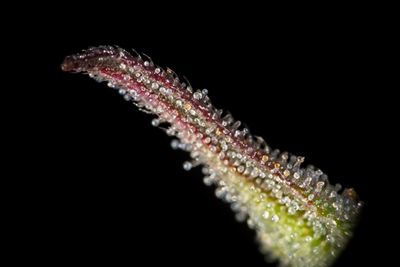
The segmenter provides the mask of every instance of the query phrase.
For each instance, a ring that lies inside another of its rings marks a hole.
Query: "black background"
[[[384,152],[386,132],[381,117],[384,92],[376,89],[380,79],[377,74],[379,31],[372,17],[366,19],[347,14],[334,15],[324,18],[325,12],[314,18],[282,16],[270,18],[271,12],[256,12],[257,8],[232,13],[222,10],[212,12],[208,9],[199,15],[192,14],[193,6],[190,11],[139,9],[125,15],[120,8],[109,6],[95,12],[87,12],[72,8],[64,13],[53,13],[54,18],[39,26],[40,54],[31,54],[30,59],[45,65],[41,68],[40,99],[26,121],[32,134],[28,141],[32,155],[39,150],[43,156],[33,156],[40,162],[34,166],[39,175],[26,184],[34,190],[34,196],[25,206],[31,213],[27,234],[32,236],[27,248],[41,251],[31,256],[42,262],[57,265],[64,263],[83,263],[144,266],[153,265],[223,265],[267,266],[257,248],[252,231],[244,224],[237,223],[228,206],[215,198],[213,188],[202,185],[202,175],[199,168],[185,173],[181,163],[189,157],[184,153],[170,149],[170,138],[150,124],[152,116],[139,112],[135,106],[123,100],[117,92],[82,75],[65,73],[59,69],[64,57],[91,46],[114,44],[150,55],[158,65],[171,68],[189,79],[194,88],[207,88],[211,99],[216,106],[230,111],[235,118],[246,123],[252,133],[263,137],[272,147],[307,157],[305,162],[316,165],[329,175],[331,182],[354,188],[365,202],[365,207],[354,237],[334,266],[363,266],[371,260],[384,261],[385,243],[381,239],[380,227],[382,206],[378,205],[379,184]],[[53,20],[57,27],[49,27]]]

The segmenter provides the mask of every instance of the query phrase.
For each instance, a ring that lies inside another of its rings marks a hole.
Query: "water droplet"
[[[203,96],[201,92],[200,91],[196,91],[193,95],[194,99],[198,100],[202,99]]]
[[[182,107],[182,101],[178,99],[176,102],[177,107]]]
[[[276,214],[272,216],[271,219],[273,222],[278,222],[279,220],[278,214],[277,216]]]
[[[177,149],[178,149],[180,144],[179,140],[175,139],[171,141],[171,145],[172,149],[176,150]]]
[[[342,185],[338,183],[335,185],[335,191],[338,192],[342,189]]]
[[[192,163],[188,161],[185,161],[183,164],[183,169],[187,171],[191,170],[192,168]]]
[[[205,143],[203,144],[209,144],[211,142],[211,138],[210,137],[206,137],[203,142]]]
[[[159,126],[160,122],[160,120],[156,118],[151,121],[152,126],[156,127]]]
[[[254,229],[255,224],[253,220],[249,218],[247,221],[247,224],[250,229]]]
[[[269,217],[269,212],[268,211],[264,211],[262,215],[262,216],[264,219],[268,219]]]
[[[224,151],[227,151],[228,149],[228,145],[225,143],[221,145],[221,149]]]
[[[299,206],[296,201],[292,201],[289,205],[288,213],[293,215],[293,213],[294,215],[299,208]]]
[[[267,155],[263,155],[262,157],[262,161],[265,162],[267,162],[269,158]]]
[[[242,212],[240,212],[235,215],[235,219],[239,222],[243,222],[245,221],[247,217],[246,213]]]
[[[213,178],[212,180],[209,176],[205,176],[203,179],[204,184],[208,186],[212,185],[213,183]]]
[[[237,166],[237,172],[242,173],[243,173],[243,172],[245,169],[246,168],[242,165],[241,164],[238,168]]]
[[[169,127],[166,131],[166,134],[171,136],[175,134],[176,132],[174,128],[173,127]]]
[[[254,168],[251,172],[250,174],[251,178],[253,178],[257,177],[259,173],[258,169]]]
[[[326,240],[331,243],[334,243],[335,241],[335,240],[332,235],[326,235]]]
[[[155,90],[159,88],[159,84],[154,82],[153,82],[151,86],[152,89]]]
[[[185,103],[187,104],[184,104],[183,108],[187,111],[189,111],[192,107],[193,106],[189,103]]]
[[[225,187],[218,187],[215,192],[216,197],[221,198],[223,198],[227,192],[226,191]]]
[[[114,83],[110,82],[109,83],[108,81],[107,86],[111,88],[115,88],[116,86]]]
[[[290,200],[288,196],[286,196],[282,198],[281,201],[282,204],[285,204],[290,202]]]
[[[296,213],[296,210],[291,207],[289,207],[288,212],[288,213],[292,215]]]
[[[239,137],[241,135],[241,131],[240,130],[236,130],[234,134],[235,137]]]
[[[285,177],[288,177],[290,175],[290,171],[286,169],[283,173]]]

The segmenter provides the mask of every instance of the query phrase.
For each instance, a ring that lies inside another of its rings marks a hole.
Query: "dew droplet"
[[[272,216],[271,219],[273,222],[278,222],[279,220],[278,214],[277,216],[276,214]]]
[[[299,208],[299,204],[295,201],[294,200],[292,201],[291,202],[289,206],[294,212],[298,210]]]
[[[108,81],[107,86],[111,88],[115,88],[116,86],[113,82],[109,82]]]
[[[286,169],[286,171],[285,169],[283,173],[285,177],[288,177],[290,175],[290,171]]]
[[[196,91],[193,95],[194,99],[198,100],[202,99],[203,96],[201,92],[200,91]]]
[[[172,149],[176,150],[177,149],[178,149],[180,144],[179,140],[175,139],[171,141],[171,145]]]
[[[269,212],[268,211],[264,211],[262,215],[262,216],[264,219],[268,219],[269,217]]]
[[[189,111],[192,107],[193,106],[189,103],[185,103],[187,104],[184,104],[183,108],[187,111]]]
[[[237,172],[242,173],[243,173],[243,172],[245,169],[246,168],[242,165],[241,164],[238,168],[237,166]]]
[[[192,168],[192,163],[188,161],[185,161],[183,164],[183,169],[187,171],[191,170]]]
[[[255,168],[251,171],[250,176],[252,178],[253,178],[257,177],[259,173],[258,169]]]
[[[203,179],[204,184],[208,186],[212,185],[213,184],[213,180],[208,176],[205,176]]]
[[[151,86],[151,89],[155,90],[159,88],[159,84],[154,82],[153,82]]]
[[[151,121],[152,126],[156,127],[159,126],[160,122],[160,120],[156,118]]]
[[[262,157],[262,161],[265,162],[267,162],[269,158],[267,155],[263,155]]]

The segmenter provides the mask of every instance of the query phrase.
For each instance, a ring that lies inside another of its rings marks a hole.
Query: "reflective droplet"
[[[201,92],[197,91],[193,94],[194,99],[198,100],[202,99],[203,96]]]
[[[192,168],[192,163],[188,161],[185,161],[183,164],[183,169],[187,171],[191,170]]]
[[[264,219],[268,219],[269,217],[269,212],[268,211],[264,211],[262,215]]]
[[[152,126],[156,127],[159,126],[160,122],[160,120],[156,118],[151,121]]]
[[[252,170],[250,174],[250,177],[253,178],[257,177],[259,173],[259,172],[256,168]]]
[[[189,111],[192,107],[193,106],[189,103],[185,103],[187,104],[184,104],[183,108],[187,111]]]
[[[172,149],[176,150],[177,149],[178,149],[180,144],[179,140],[175,139],[171,141],[171,145]]]
[[[272,216],[271,219],[273,222],[278,222],[279,220],[278,214],[277,216],[276,214]]]
[[[283,173],[285,177],[288,177],[290,175],[290,171],[286,169]]]
[[[152,83],[151,88],[154,90],[158,89],[159,87],[158,83]]]
[[[241,164],[238,168],[237,166],[237,172],[242,173],[243,173],[243,172],[245,169],[246,168],[242,165]]]

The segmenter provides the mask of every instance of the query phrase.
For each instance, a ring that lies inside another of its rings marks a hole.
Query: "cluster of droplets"
[[[350,234],[361,205],[353,189],[347,189],[340,193],[341,185],[330,185],[327,177],[322,171],[311,166],[303,167],[304,158],[271,149],[262,138],[254,135],[230,114],[226,114],[212,105],[206,89],[194,91],[189,82],[181,82],[178,76],[170,69],[165,70],[155,65],[149,57],[144,59],[139,55],[132,56],[123,49],[111,47],[96,47],[88,50],[79,55],[68,57],[63,64],[63,70],[85,72],[98,81],[107,81],[109,87],[117,89],[125,99],[134,103],[142,110],[158,116],[151,121],[152,126],[163,128],[168,135],[178,137],[171,142],[172,149],[181,149],[190,153],[191,160],[183,163],[183,169],[188,170],[203,164],[204,184],[216,186],[216,196],[229,203],[239,221],[247,221],[249,227],[256,229],[261,248],[267,252],[270,258],[278,258],[284,263],[295,266],[327,266],[344,245]]]

